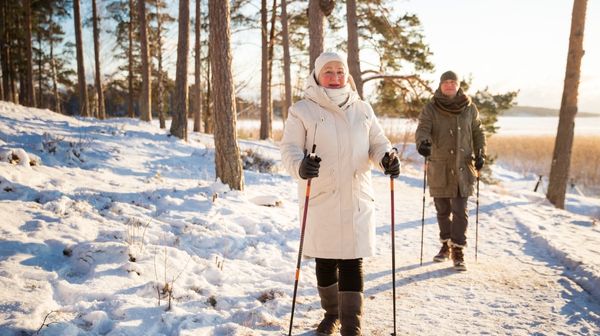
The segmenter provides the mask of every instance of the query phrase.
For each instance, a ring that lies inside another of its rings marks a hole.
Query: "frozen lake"
[[[499,117],[496,126],[500,127],[497,134],[502,135],[555,135],[558,123],[558,117],[514,117]],[[408,132],[413,132],[416,127],[416,121],[408,119],[394,118],[379,118],[381,123],[386,132],[397,132],[401,133]],[[584,117],[576,118],[575,123],[575,135],[600,135],[600,116],[598,117]],[[260,120],[238,120],[238,128],[257,129],[260,127]],[[273,121],[273,128],[276,130],[284,128],[281,119],[277,119]]]

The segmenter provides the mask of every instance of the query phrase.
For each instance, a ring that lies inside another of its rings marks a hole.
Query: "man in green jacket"
[[[451,256],[456,270],[466,271],[463,251],[467,243],[466,232],[468,223],[467,200],[472,195],[477,174],[485,162],[486,142],[479,115],[478,109],[464,93],[460,87],[460,82],[456,73],[448,70],[440,77],[440,84],[433,97],[420,114],[415,136],[418,152],[428,160],[427,176],[430,194],[434,199],[442,246],[434,261],[439,262],[448,260]]]

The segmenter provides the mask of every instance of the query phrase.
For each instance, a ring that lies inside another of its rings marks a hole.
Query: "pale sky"
[[[573,0],[396,0],[393,7],[397,10],[393,15],[402,15],[407,12],[417,14],[421,21],[426,42],[433,53],[432,60],[436,67],[435,72],[425,78],[437,81],[442,72],[451,69],[463,76],[472,76],[472,92],[487,87],[495,94],[519,89],[517,104],[559,109],[562,95],[569,38]],[[600,0],[588,0],[584,44],[585,54],[582,61],[581,80],[579,91],[579,112],[600,112],[600,43]],[[260,94],[260,33],[257,29],[233,35],[234,74],[238,83],[246,83],[239,94],[259,100]],[[176,54],[177,29],[175,25],[165,34],[165,66],[171,70],[173,78]],[[93,52],[90,29],[85,29],[86,71],[90,79],[93,71]],[[104,41],[102,46],[106,69],[116,65],[112,55],[115,46],[113,41]],[[189,82],[193,81],[193,59],[189,66]],[[72,34],[72,20],[67,20],[66,30]],[[280,88],[273,88],[274,98],[279,96]],[[177,8],[169,8],[173,16],[177,18]],[[297,75],[304,77],[308,74],[293,73],[293,81]],[[87,4],[83,12],[90,12]],[[193,29],[190,38],[193,47]],[[331,49],[326,40],[325,49]],[[369,67],[363,64],[363,70]],[[340,11],[345,15],[345,8]],[[189,3],[193,7],[194,1]]]
[[[398,0],[397,9],[417,14],[421,20],[426,40],[434,54],[432,59],[436,66],[435,79],[447,69],[452,69],[464,75],[473,77],[473,89],[489,87],[492,92],[503,92],[519,89],[518,104],[559,109],[563,90],[569,38],[573,0],[455,0],[451,1],[431,0]],[[600,112],[600,0],[588,0],[584,44],[585,54],[582,61],[581,78],[579,89],[579,111]]]

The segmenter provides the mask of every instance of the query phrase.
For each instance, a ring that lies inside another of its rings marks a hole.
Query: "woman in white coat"
[[[374,200],[371,182],[371,168],[373,163],[387,174],[395,177],[399,175],[400,164],[370,105],[359,97],[354,87],[345,58],[337,53],[325,52],[316,59],[314,70],[308,77],[303,99],[296,103],[290,108],[281,144],[282,161],[289,173],[298,180],[312,178],[303,252],[305,256],[316,258],[316,273],[318,289],[325,315],[316,332],[321,335],[331,335],[336,331],[341,321],[341,335],[361,335],[360,324],[363,296],[363,283],[362,260],[374,254],[375,246]],[[303,199],[306,189],[306,182],[298,181],[298,199]],[[307,155],[312,149],[316,144],[316,156]],[[305,205],[300,201],[300,215]]]

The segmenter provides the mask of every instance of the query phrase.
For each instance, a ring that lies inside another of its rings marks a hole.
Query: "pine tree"
[[[212,97],[215,113],[215,151],[216,175],[222,182],[229,185],[231,189],[243,190],[244,182],[240,152],[236,137],[236,118],[235,95],[231,65],[232,60],[230,36],[230,12],[229,1],[209,0],[210,31],[209,42],[211,53],[211,68],[220,70],[214,72],[211,80],[214,91]]]
[[[574,0],[568,53],[562,100],[559,116],[559,121],[550,172],[548,189],[546,197],[557,208],[564,209],[565,203],[565,197],[569,174],[574,133],[575,118],[578,111],[578,91],[580,78],[581,62],[584,54],[583,45],[587,4],[587,0]]]
[[[189,41],[189,0],[180,0],[179,5],[179,19],[178,17],[179,28],[177,50],[176,81],[174,101],[174,108],[172,121],[170,131],[171,134],[187,141],[188,107],[188,92],[187,77],[188,63]]]
[[[261,53],[262,57],[261,78],[261,113],[260,138],[263,140],[271,137],[272,127],[272,108],[271,87],[269,81],[269,74],[270,70],[269,61],[269,45],[267,19],[268,14],[267,11],[267,0],[261,0]]]
[[[324,31],[325,15],[321,9],[319,0],[309,0],[308,10],[309,30],[309,68],[311,72],[314,67],[314,63],[317,57],[323,52],[324,34],[323,29]]]
[[[37,107],[34,87],[33,70],[33,61],[32,38],[32,21],[31,0],[23,0],[23,4],[25,15],[24,14],[25,22],[24,21],[26,35],[24,40],[25,44],[26,67],[25,90],[24,94],[25,96],[24,101],[27,106]]]
[[[156,22],[156,30],[154,34],[154,45],[151,49],[156,51],[155,56],[157,60],[158,67],[157,72],[157,88],[156,92],[157,112],[159,120],[159,125],[161,129],[166,129],[165,108],[165,82],[166,74],[163,68],[163,45],[162,40],[164,25],[173,22],[174,18],[167,14],[163,13],[162,9],[166,9],[167,5],[164,1],[158,0],[155,3],[155,16],[152,20]]]
[[[14,95],[10,85],[11,79],[11,73],[10,69],[12,68],[10,58],[10,36],[8,23],[9,11],[7,1],[0,1],[0,57],[2,73],[3,100],[8,101],[14,101]]]
[[[79,115],[85,117],[89,117],[88,102],[87,88],[85,76],[85,69],[83,57],[83,47],[82,34],[80,10],[80,5],[79,0],[73,0],[74,21],[75,29],[77,60],[78,89],[79,97]]]
[[[361,69],[360,65],[358,31],[358,20],[356,10],[356,0],[346,0],[347,22],[348,50],[347,61],[350,75],[353,77],[359,96],[363,98],[363,86]]]
[[[102,69],[100,59],[100,22],[99,24],[100,19],[98,15],[98,10],[96,0],[92,0],[93,26],[94,46],[95,72],[95,82],[97,97],[97,117],[102,120],[106,118],[104,98],[102,82]]]
[[[151,112],[152,105],[151,100],[152,96],[151,91],[152,86],[151,83],[151,70],[150,47],[148,39],[148,29],[146,13],[146,0],[138,0],[138,10],[139,30],[141,46],[141,52],[140,54],[142,67],[141,68],[142,78],[140,102],[140,119],[144,121],[152,121],[152,110]]]
[[[202,118],[202,96],[201,73],[202,56],[201,49],[201,32],[202,28],[201,25],[202,20],[201,7],[201,0],[195,0],[195,20],[194,24],[195,34],[194,57],[195,66],[194,67],[194,102],[193,106],[194,120],[193,132],[201,132]]]
[[[282,109],[282,117],[284,121],[287,119],[288,114],[288,110],[292,103],[291,73],[290,55],[289,34],[288,27],[287,4],[288,0],[282,0],[281,11],[282,40],[283,56],[284,87],[285,92],[283,108]]]
[[[134,40],[135,16],[136,11],[134,9],[134,0],[129,0],[129,20],[127,24],[128,40],[127,58],[128,60],[127,67],[128,65],[128,115],[131,119],[135,117],[134,108],[134,97],[135,97],[133,84],[134,78],[134,46],[133,48]]]

